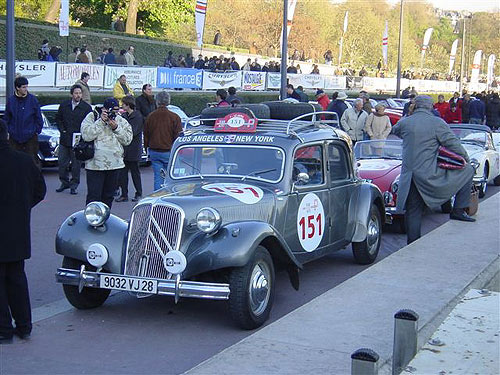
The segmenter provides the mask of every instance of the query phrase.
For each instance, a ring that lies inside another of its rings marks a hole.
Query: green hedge
[[[60,56],[60,61],[66,61],[68,48],[71,53],[74,47],[85,44],[96,60],[103,48],[112,47],[116,56],[121,49],[126,49],[132,44],[135,48],[136,61],[141,65],[162,66],[168,51],[172,51],[175,56],[191,53],[191,47],[174,44],[162,40],[110,31],[85,28],[70,28],[70,37],[60,37],[58,27],[49,23],[35,22],[17,18],[16,27],[16,60],[38,60],[37,51],[40,47],[43,39],[48,39],[50,45],[60,45],[63,51]],[[0,40],[6,40],[6,23],[0,23]],[[6,59],[6,44],[0,44],[0,59]],[[47,26],[51,29],[42,28],[38,25]],[[150,42],[154,40],[162,44]],[[133,38],[133,40],[123,38]]]

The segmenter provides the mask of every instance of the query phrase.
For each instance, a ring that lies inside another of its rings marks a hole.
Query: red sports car
[[[401,172],[402,156],[402,140],[391,139],[389,140],[378,140],[360,141],[355,144],[354,151],[357,162],[357,170],[360,177],[376,185],[382,193],[384,198],[386,209],[386,222],[396,224],[400,231],[404,232],[404,212],[397,211],[396,207],[397,195],[399,184],[399,177]]]

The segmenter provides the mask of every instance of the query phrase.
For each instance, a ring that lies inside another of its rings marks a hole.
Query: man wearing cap
[[[27,153],[33,156],[36,165],[40,167],[40,162],[38,156],[38,134],[40,134],[43,126],[43,121],[39,103],[36,97],[28,92],[28,80],[21,76],[16,78],[14,82],[15,90],[15,94],[8,98],[4,118],[8,127],[9,141],[13,149]]]
[[[334,100],[332,94],[332,99],[333,99],[330,103],[327,108],[327,111],[337,113],[338,117],[337,119],[339,122],[339,126],[340,124],[340,118],[341,120],[343,114],[348,107],[345,103],[345,99],[349,98],[348,97],[345,93],[346,92],[339,92]],[[331,117],[326,119],[333,119],[333,116],[329,116]]]
[[[359,98],[362,99],[363,103],[363,110],[369,115],[373,113],[373,108],[371,103],[369,99],[370,97],[368,93],[364,91],[361,91],[360,94]]]
[[[398,212],[405,210],[405,220],[408,244],[421,237],[421,219],[425,207],[438,207],[445,203],[455,194],[454,208],[450,214],[451,219],[466,221],[475,221],[475,219],[466,214],[465,209],[469,206],[474,169],[469,163],[468,155],[458,139],[443,120],[432,113],[433,104],[432,97],[422,95],[415,97],[415,109],[412,115],[401,119],[393,128],[392,133],[403,139],[403,153],[402,168],[399,183],[397,205]],[[462,156],[467,162],[465,168],[458,170],[445,170],[437,166],[438,149],[441,145]]]
[[[125,165],[123,160],[124,150],[123,146],[127,146],[131,143],[133,136],[131,125],[122,117],[118,115],[119,107],[118,101],[114,98],[106,98],[100,115],[96,120],[93,112],[89,113],[82,122],[81,129],[82,137],[85,141],[90,142],[94,141],[94,157],[84,163],[87,173],[87,195],[86,202],[87,204],[93,201],[100,201],[111,207],[113,202],[114,194],[118,186],[118,182],[120,171]]]
[[[144,147],[147,149],[150,160],[151,160],[154,173],[154,190],[160,189],[163,182],[161,174],[162,169],[167,170],[172,144],[182,131],[181,120],[178,115],[170,111],[167,107],[170,103],[170,93],[163,91],[156,95],[156,100],[158,108],[150,114],[146,120],[144,127]]]
[[[42,175],[30,156],[14,150],[9,146],[7,128],[5,123],[0,119],[0,207],[2,207],[2,215],[0,219],[0,345],[10,343],[14,333],[22,339],[29,339],[32,328],[31,311],[28,285],[24,268],[25,260],[30,258],[31,254],[30,231],[30,213],[32,208],[44,198],[46,191],[45,183]],[[12,324],[13,318],[16,326],[15,330]]]

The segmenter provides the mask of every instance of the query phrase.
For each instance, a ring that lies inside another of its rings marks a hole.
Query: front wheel
[[[274,296],[275,273],[272,259],[266,248],[259,246],[248,263],[243,267],[235,268],[231,270],[229,279],[230,285],[229,307],[231,316],[237,325],[244,329],[254,329],[260,327],[268,318],[272,307]]]
[[[367,236],[365,240],[361,242],[353,242],[352,244],[353,254],[356,262],[360,264],[370,264],[374,262],[378,254],[381,241],[381,222],[380,213],[377,207],[373,204],[372,204],[369,217],[367,231]]]
[[[80,293],[77,286],[63,284],[63,290],[66,297],[71,305],[78,309],[89,309],[101,306],[106,300],[112,290],[93,288],[84,287]],[[63,257],[62,268],[75,269],[80,270],[82,264],[86,264],[86,268],[91,266],[81,261],[71,258]]]

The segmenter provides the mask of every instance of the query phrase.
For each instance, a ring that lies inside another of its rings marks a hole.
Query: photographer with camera
[[[127,146],[131,143],[133,136],[131,125],[122,117],[118,115],[119,107],[118,101],[114,98],[107,98],[104,102],[102,109],[96,109],[98,113],[89,113],[83,121],[81,127],[82,139],[87,142],[94,142],[94,156],[85,162],[85,168],[87,172],[87,195],[86,202],[87,204],[93,201],[101,201],[111,208],[121,169],[125,167],[123,159],[124,150],[123,146]]]

